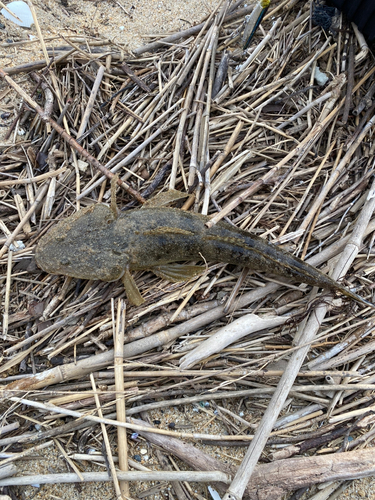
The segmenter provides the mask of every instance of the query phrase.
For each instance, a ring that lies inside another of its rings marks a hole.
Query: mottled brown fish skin
[[[188,260],[202,260],[235,264],[271,274],[286,277],[290,279],[339,292],[361,303],[371,305],[357,295],[304,261],[256,236],[225,223],[221,222],[210,228],[205,227],[208,217],[172,208],[146,208],[127,212],[116,218],[110,208],[103,204],[98,204],[82,210],[62,221],[41,238],[36,250],[36,263],[46,272],[86,279],[97,279],[105,281],[113,281],[119,279],[127,268],[131,270],[151,270],[157,266]]]

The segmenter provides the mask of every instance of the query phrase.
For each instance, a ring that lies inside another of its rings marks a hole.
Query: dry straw
[[[208,227],[222,220],[282,245],[371,302],[374,270],[374,119],[375,65],[362,34],[342,20],[343,29],[328,34],[311,22],[311,4],[287,0],[274,2],[245,54],[239,44],[244,17],[254,8],[225,0],[198,26],[154,41],[128,55],[121,45],[99,37],[64,38],[53,59],[32,9],[45,60],[0,70],[5,92],[12,88],[24,102],[7,134],[18,139],[1,148],[1,238],[0,262],[3,267],[2,380],[3,427],[0,433],[1,446],[34,445],[2,458],[5,465],[55,445],[75,473],[16,477],[16,467],[7,468],[0,485],[80,481],[112,481],[117,498],[137,497],[140,481],[161,481],[161,490],[171,483],[178,499],[192,496],[191,481],[214,483],[224,499],[258,498],[275,500],[294,490],[325,482],[321,495],[339,495],[348,479],[374,474],[374,458],[366,448],[373,438],[375,371],[372,308],[346,302],[323,291],[236,266],[207,262],[204,274],[184,283],[171,283],[145,271],[132,275],[145,301],[140,307],[128,306],[122,283],[88,282],[44,273],[32,266],[32,256],[38,241],[54,224],[79,209],[98,202],[111,202],[110,179],[115,178],[118,210],[139,208],[146,200],[172,188],[184,193],[174,197],[174,207],[211,215]],[[77,442],[96,449],[111,471],[92,476]],[[149,453],[157,449],[158,470],[152,471],[131,459],[141,438]],[[228,464],[223,445],[248,447],[239,469]],[[32,71],[34,93],[27,92],[11,75]],[[47,428],[26,430],[25,421],[35,421],[49,424]],[[318,67],[329,78],[325,88],[314,78]],[[179,471],[172,455],[185,462],[190,471]],[[193,446],[196,441],[211,444],[206,453]],[[178,425],[168,428],[172,414],[180,417]],[[26,136],[15,135],[21,120]],[[270,463],[257,464],[263,453]]]

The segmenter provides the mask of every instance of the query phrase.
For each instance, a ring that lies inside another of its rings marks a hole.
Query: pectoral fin
[[[184,265],[171,263],[164,265],[150,268],[150,272],[151,271],[158,276],[169,281],[176,282],[185,281],[201,273],[205,270],[205,266],[189,265]]]
[[[147,208],[162,207],[167,206],[180,199],[185,198],[189,195],[177,190],[172,189],[165,192],[161,192],[152,198],[147,201],[141,208]]]
[[[126,269],[121,279],[125,288],[126,293],[129,300],[133,305],[138,306],[144,303],[144,300],[140,293],[140,292],[131,274],[128,269]]]

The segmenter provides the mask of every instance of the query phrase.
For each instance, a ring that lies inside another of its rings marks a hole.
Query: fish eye
[[[64,266],[68,265],[70,264],[70,260],[66,258],[62,258],[60,261],[60,264]]]

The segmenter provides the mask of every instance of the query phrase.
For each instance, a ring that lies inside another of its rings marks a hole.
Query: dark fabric
[[[363,34],[371,41],[375,41],[375,0],[330,0],[328,3],[339,9],[346,15],[348,20],[355,23]]]
[[[333,17],[335,16],[336,9],[334,6],[330,6],[317,4],[313,4],[313,8],[312,19],[314,26],[321,26],[324,30],[329,31],[332,24]]]

